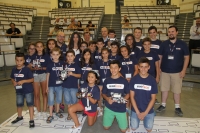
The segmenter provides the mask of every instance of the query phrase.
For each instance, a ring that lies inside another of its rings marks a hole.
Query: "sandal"
[[[72,119],[70,115],[68,113],[67,120],[71,120]]]
[[[54,118],[53,116],[49,116],[46,121],[47,123],[51,123]]]
[[[63,118],[63,115],[59,112],[55,114],[57,115],[56,116],[60,118]]]

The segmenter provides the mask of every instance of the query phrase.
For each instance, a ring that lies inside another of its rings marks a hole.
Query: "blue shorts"
[[[28,107],[34,106],[34,94],[32,93],[23,94],[21,93],[16,93],[16,103],[17,107],[23,107],[24,105],[24,99],[26,99],[26,103]]]
[[[65,104],[73,104],[77,103],[77,99],[76,94],[78,92],[78,88],[63,88],[64,94],[64,98]]]
[[[143,121],[145,129],[148,130],[152,130],[154,122],[154,112],[150,114],[148,114],[146,115]],[[137,129],[139,126],[140,120],[135,112],[131,111],[133,112],[131,112],[130,125],[132,129]]]
[[[53,106],[54,104],[54,93],[55,95],[56,99],[55,97],[56,100],[55,100],[57,104],[60,104],[62,101],[62,93],[63,89],[62,91],[62,86],[59,86],[55,87],[47,87],[49,88],[48,97],[48,104],[49,106]]]

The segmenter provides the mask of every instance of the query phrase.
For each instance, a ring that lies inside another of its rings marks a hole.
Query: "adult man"
[[[108,29],[105,27],[104,26],[101,30],[102,37],[104,41],[104,45],[105,43],[104,47],[108,46],[107,45],[108,39]]]
[[[127,18],[127,15],[124,15],[124,19],[120,22],[123,24],[124,24]]]
[[[196,19],[196,25],[191,26],[190,33],[189,48],[190,53],[192,48],[193,49],[200,48],[200,18]]]
[[[65,36],[64,32],[58,32],[57,35],[57,44],[58,46],[61,50],[64,56],[66,54],[67,49],[67,45],[65,43]],[[65,58],[66,57],[64,57],[64,58]]]
[[[141,51],[142,47],[142,42],[141,38],[142,34],[142,28],[138,27],[137,26],[134,30],[134,34],[133,32],[135,39],[135,44]]]
[[[6,35],[11,35],[11,38],[19,38],[19,35],[22,35],[21,32],[18,28],[16,28],[14,23],[10,23],[10,27],[12,28],[10,28],[6,31]]]
[[[189,60],[189,51],[187,47],[186,43],[181,40],[177,39],[178,30],[177,27],[173,26],[171,26],[168,28],[168,32],[169,40],[164,41],[161,45],[159,55],[161,63],[160,62],[161,74],[161,80],[160,78],[162,97],[162,103],[158,109],[155,111],[160,112],[162,112],[166,107],[166,103],[168,95],[168,91],[170,90],[170,86],[172,89],[173,94],[174,92],[175,112],[178,116],[183,116],[183,113],[180,107],[180,99],[182,84],[182,80],[185,75],[187,67]]]
[[[90,32],[84,32],[83,35],[83,40],[89,44],[90,40]]]

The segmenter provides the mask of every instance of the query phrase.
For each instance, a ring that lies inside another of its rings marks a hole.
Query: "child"
[[[116,118],[121,132],[126,132],[128,125],[126,113],[126,104],[124,103],[119,103],[112,98],[112,93],[116,94],[121,95],[121,99],[127,100],[129,97],[129,89],[127,80],[120,76],[119,72],[121,68],[120,66],[120,62],[116,60],[114,60],[110,62],[110,65],[111,77],[107,77],[104,82],[102,93],[102,95],[105,100],[105,105],[103,119],[103,123],[104,129],[108,130],[112,124],[116,116]]]
[[[66,54],[67,61],[65,65],[64,64],[64,69],[68,71],[67,77],[64,81],[62,86],[63,88],[65,104],[69,105],[68,106],[68,108],[77,102],[76,94],[78,91],[78,80],[81,76],[81,69],[78,63],[76,62],[74,62],[75,56],[75,52],[72,50],[68,50]],[[68,114],[67,120],[71,120],[71,116]]]
[[[25,60],[24,54],[22,53],[17,53],[15,57],[16,67],[13,68],[10,76],[11,78],[11,80],[16,90],[16,99],[18,116],[15,120],[11,122],[12,124],[16,123],[21,120],[23,120],[22,112],[22,108],[24,105],[24,100],[26,97],[26,103],[28,107],[29,111],[30,119],[29,124],[29,128],[31,128],[35,127],[34,121],[33,118],[33,112],[34,112],[33,108],[34,104],[33,87],[32,83],[33,81],[33,75],[29,68],[28,68],[24,66]]]
[[[33,57],[32,67],[34,79],[33,85],[34,89],[34,102],[38,112],[39,112],[37,117],[39,118],[41,114],[40,103],[40,86],[42,90],[43,104],[43,117],[45,120],[47,116],[46,112],[47,106],[47,98],[46,87],[47,89],[46,82],[46,69],[48,62],[48,57],[45,53],[44,47],[44,43],[40,41],[39,41],[35,43],[36,47],[36,53]]]
[[[113,61],[111,60],[117,60],[121,59],[121,55],[119,55],[119,46],[120,46],[119,42],[115,41],[114,40],[111,44],[111,53],[109,55],[109,60]]]
[[[98,70],[93,60],[91,52],[88,48],[84,50],[81,58],[81,73],[80,84],[82,84],[86,83],[87,75],[88,71],[92,70],[94,71],[98,71]]]
[[[97,40],[97,44],[96,45],[98,50],[96,51],[94,56],[95,58],[95,62],[97,62],[101,60],[102,59],[101,56],[101,50],[104,46],[104,42],[103,38],[100,38]]]
[[[105,48],[102,48],[101,52],[102,56],[102,60],[98,62],[97,66],[99,71],[100,77],[100,82],[99,86],[100,92],[101,94],[103,86],[104,81],[106,78],[111,76],[110,70],[108,69],[110,69],[109,65],[110,61],[108,58],[109,54],[109,49],[104,47]],[[103,110],[102,107],[102,98],[100,94],[100,99],[98,102],[98,112],[99,110],[98,116],[104,115],[102,113]]]
[[[97,45],[96,41],[90,41],[88,47],[91,51],[92,55],[93,58],[94,56],[95,51],[96,53],[96,43]]]
[[[29,68],[33,67],[29,64],[32,62],[32,57],[35,53],[35,44],[34,43],[30,43],[28,46],[28,51],[27,49],[28,53],[29,54],[25,55],[25,66],[29,67]]]
[[[121,69],[120,71],[123,77],[127,79],[128,83],[130,80],[130,79],[138,73],[138,69],[137,62],[136,58],[134,56],[130,56],[131,51],[130,50],[129,46],[124,45],[120,47],[120,51],[122,56],[123,57],[119,60],[121,64]]]
[[[75,62],[78,63],[81,61],[81,57],[82,53],[84,50],[85,49],[88,47],[88,43],[84,41],[82,43],[81,41],[80,48],[80,54],[77,54],[75,57]]]
[[[100,98],[100,93],[99,89],[97,85],[99,78],[97,73],[93,71],[89,71],[87,77],[87,84],[85,84],[81,85],[81,88],[87,88],[88,90],[88,92],[85,97],[82,97],[81,93],[79,94],[78,94],[81,98],[81,100],[77,103],[73,105],[68,108],[68,111],[73,120],[75,124],[71,129],[70,127],[70,131],[74,130],[78,130],[82,127],[78,120],[78,118],[76,114],[77,111],[84,111],[84,112],[88,117],[88,125],[91,126],[96,122],[97,114],[97,102]]]
[[[139,53],[139,58],[144,57],[146,57],[150,62],[150,68],[148,72],[151,75],[155,78],[157,83],[159,82],[160,77],[159,64],[159,60],[160,60],[158,55],[159,54],[149,48],[151,48],[151,39],[147,37],[143,39],[143,44],[144,50],[141,50],[140,55]]]
[[[144,124],[144,126],[147,131],[147,132],[151,132],[153,127],[154,119],[154,112],[153,108],[156,97],[156,95],[158,92],[157,85],[154,77],[147,73],[150,68],[150,64],[149,60],[145,57],[141,57],[139,60],[138,67],[139,65],[139,74],[138,74],[132,78],[129,85],[130,91],[130,96],[132,107],[132,112],[131,114],[130,123],[132,130],[136,130],[139,126],[140,120],[142,120]]]
[[[133,34],[135,38],[135,43],[136,47],[138,47],[141,51],[142,47],[142,38],[141,40],[142,33],[142,29],[143,28],[137,27],[134,29],[134,33]]]
[[[46,53],[48,57],[49,61],[48,59],[48,62],[52,62],[51,51],[53,48],[58,47],[59,48],[57,45],[55,40],[53,39],[49,39],[46,44]]]
[[[51,53],[51,58],[52,56],[53,61],[48,64],[46,72],[47,72],[47,78],[46,76],[47,82],[46,81],[47,86],[47,90],[46,90],[48,94],[48,103],[50,114],[46,121],[47,123],[51,123],[54,118],[53,116],[53,112],[54,98],[55,97],[56,97],[56,116],[60,117],[58,118],[63,118],[63,116],[59,111],[59,105],[62,101],[62,82],[60,78],[60,72],[63,68],[63,62],[59,60],[59,58],[61,55],[62,54],[60,49],[58,48],[53,48],[50,53]],[[55,95],[54,97],[54,93]]]

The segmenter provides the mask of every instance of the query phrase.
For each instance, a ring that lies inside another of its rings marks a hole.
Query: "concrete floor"
[[[199,114],[200,108],[200,104],[199,106],[200,101],[200,97],[199,99],[200,93],[200,88],[183,87],[182,89],[181,102],[181,107],[184,114],[183,117],[190,118],[200,118],[200,112]],[[7,119],[16,112],[15,97],[15,91],[10,81],[6,81],[8,82],[0,82],[0,124]],[[87,123],[86,121],[83,126],[82,133],[91,133],[95,131],[97,133],[111,133],[115,132],[116,133],[120,132],[116,121],[114,122],[112,127],[107,131],[104,130],[102,126],[102,117],[98,117],[97,121],[93,127],[88,128]],[[161,113],[157,113],[157,116],[176,117],[177,117],[174,112],[174,106],[173,95],[170,91],[165,111]],[[160,91],[157,96],[158,101],[160,101],[161,97]],[[155,105],[155,109],[156,108],[160,105]],[[27,107],[24,107],[24,110],[27,110]]]

